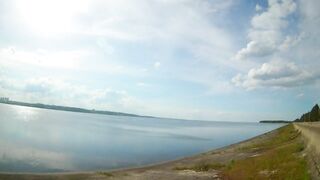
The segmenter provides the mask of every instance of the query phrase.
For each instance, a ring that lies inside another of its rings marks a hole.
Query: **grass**
[[[201,163],[203,164],[198,164],[193,166],[187,167],[182,166],[180,167],[175,167],[174,170],[192,170],[197,172],[201,172],[208,171],[212,169],[215,169],[216,170],[224,168],[225,166],[224,164],[216,163],[211,163],[205,164],[207,163]]]
[[[261,180],[265,179],[282,180],[305,180],[310,179],[308,172],[307,163],[300,153],[304,150],[304,146],[301,140],[299,132],[294,129],[293,125],[290,124],[279,129],[276,135],[260,142],[255,143],[239,149],[240,153],[251,153],[253,152],[258,155],[239,160],[231,160],[228,164],[212,163],[205,163],[187,167],[176,167],[175,170],[193,170],[199,172],[204,171],[208,171],[212,169],[219,170],[223,179],[250,180]]]
[[[113,177],[114,175],[112,173],[106,172],[99,172],[97,173],[105,176],[108,177]]]
[[[242,151],[259,151],[271,149],[290,141],[296,139],[300,134],[298,131],[294,129],[293,125],[289,124],[289,125],[283,127],[279,129],[277,135],[272,138],[265,140],[261,142],[242,147],[238,150]]]
[[[301,141],[299,132],[294,129],[293,125],[289,125],[280,129],[277,135],[270,139],[260,143],[257,143],[248,147],[244,148],[244,150],[249,151],[252,149],[258,149],[259,156],[252,157],[241,160],[234,161],[230,167],[222,170],[223,177],[226,179],[235,179],[239,180],[244,179],[262,179],[273,179],[286,180],[284,179],[293,180],[299,180],[310,179],[308,172],[307,164],[305,160],[301,155],[301,153],[304,149],[304,145]]]

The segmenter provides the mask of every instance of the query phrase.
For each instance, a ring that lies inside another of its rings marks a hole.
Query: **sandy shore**
[[[277,134],[278,129],[272,131],[244,141],[221,148],[204,153],[168,162],[163,162],[158,164],[135,168],[117,170],[113,171],[93,172],[64,173],[42,174],[6,174],[4,173],[0,174],[0,179],[70,179],[119,179],[123,180],[148,179],[186,179],[184,180],[193,179],[221,179],[221,177],[218,170],[211,169],[208,171],[180,170],[176,170],[180,167],[185,167],[204,164],[227,164],[231,161],[257,156],[259,154],[255,150],[249,151],[242,151],[241,149],[257,143],[265,141],[273,137]]]

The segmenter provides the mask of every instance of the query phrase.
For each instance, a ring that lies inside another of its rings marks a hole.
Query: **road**
[[[306,148],[307,146],[306,152],[308,152],[309,165],[311,165],[311,170],[313,175],[313,179],[320,179],[320,122],[312,122],[308,123],[294,123],[295,128],[299,130],[306,141]]]
[[[320,122],[314,122],[312,123],[296,123],[294,124],[296,129],[298,129],[306,139],[308,142],[308,146],[310,146],[316,150],[316,152],[320,153]]]

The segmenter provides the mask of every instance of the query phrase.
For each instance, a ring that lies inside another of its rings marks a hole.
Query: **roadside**
[[[320,179],[320,122],[305,122],[303,123],[294,123],[295,128],[299,130],[304,138],[306,146],[306,152],[308,164],[309,168],[310,166],[310,170],[312,177],[312,179]]]

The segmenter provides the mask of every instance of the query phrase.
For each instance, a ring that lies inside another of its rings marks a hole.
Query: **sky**
[[[257,121],[267,119],[284,119],[293,120],[312,108],[314,104],[319,102],[320,78],[320,0],[314,0],[129,0],[0,0],[0,96],[9,97],[14,100],[116,111],[163,117],[217,121]]]

